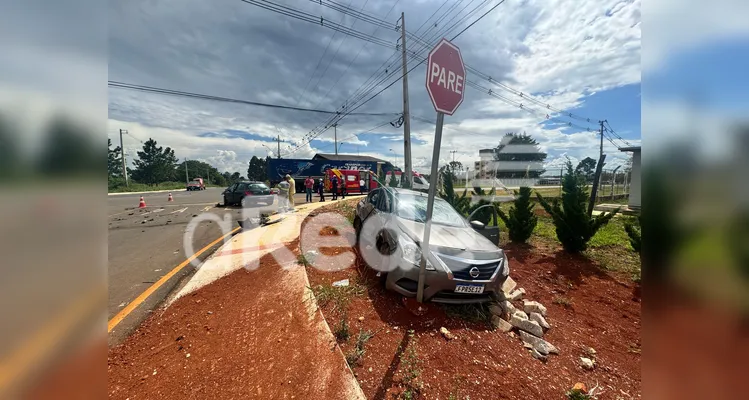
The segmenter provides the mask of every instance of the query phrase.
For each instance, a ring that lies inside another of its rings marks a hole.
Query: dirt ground
[[[462,318],[448,315],[449,308],[430,303],[426,315],[416,317],[405,308],[399,295],[385,291],[378,278],[358,258],[354,267],[339,272],[324,272],[307,265],[311,287],[320,289],[342,279],[350,279],[351,285],[349,302],[323,301],[321,307],[331,330],[336,332],[345,318],[351,335],[347,341],[338,340],[344,354],[356,354],[356,339],[360,332],[374,334],[363,346],[352,368],[368,399],[416,398],[428,399],[561,399],[578,382],[584,383],[589,389],[598,385],[599,399],[641,398],[641,316],[640,287],[628,277],[606,272],[583,256],[572,256],[556,248],[504,245],[510,262],[511,276],[527,293],[526,298],[540,302],[548,308],[547,320],[552,326],[544,338],[560,349],[560,354],[551,356],[545,363],[533,358],[517,336],[491,330],[487,323],[480,321],[469,322]],[[588,347],[595,349],[595,370],[587,371],[580,366],[580,356],[586,356]],[[324,254],[339,254],[353,249],[341,247],[320,250]],[[354,232],[339,228],[321,233],[329,235],[350,235]],[[438,331],[443,326],[458,338],[448,341]]]
[[[261,399],[313,399],[354,398],[348,392],[356,385],[346,374],[346,363],[335,350],[335,342],[319,332],[323,321],[319,312],[311,313],[298,292],[305,289],[303,269],[300,265],[291,270],[282,269],[269,254],[261,259],[259,268],[254,271],[240,270],[177,300],[168,309],[155,313],[122,344],[109,350],[108,361],[109,399],[203,399],[207,398],[234,399],[254,398]],[[297,244],[293,243],[287,246],[295,252]]]

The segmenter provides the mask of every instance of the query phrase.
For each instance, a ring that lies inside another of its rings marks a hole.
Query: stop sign
[[[443,38],[432,50],[429,54],[428,59],[426,79],[426,87],[436,111],[449,115],[452,115],[462,103],[465,86],[465,69],[459,49],[449,41]]]

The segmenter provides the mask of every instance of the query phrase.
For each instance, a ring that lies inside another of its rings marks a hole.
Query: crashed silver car
[[[443,199],[435,198],[430,237],[430,250],[427,259],[424,293],[424,301],[458,304],[490,301],[494,293],[499,293],[509,273],[508,261],[503,251],[479,232],[486,227],[479,221],[469,222]],[[357,204],[354,224],[360,251],[367,265],[377,270],[385,282],[386,288],[409,297],[416,296],[420,262],[422,253],[420,246],[424,234],[427,203],[427,194],[406,189],[388,188],[376,188]]]

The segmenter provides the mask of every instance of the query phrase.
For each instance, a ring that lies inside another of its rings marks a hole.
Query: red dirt
[[[331,351],[336,344],[321,339],[318,325],[322,320],[318,312],[311,320],[302,299],[290,287],[303,287],[303,271],[292,272],[281,269],[270,254],[260,260],[261,267],[254,271],[242,269],[176,301],[168,309],[155,313],[121,345],[109,350],[108,361],[109,397],[114,399],[263,398],[329,399],[346,397],[345,363],[337,352]],[[294,251],[298,248],[295,243],[288,246]]]
[[[403,390],[404,367],[400,355],[410,342],[407,330],[414,329],[416,342],[415,347],[421,364],[419,380],[422,384],[418,399],[445,399],[454,394],[455,398],[488,399],[560,399],[577,382],[584,382],[589,389],[599,384],[604,391],[600,399],[641,398],[640,320],[641,316],[639,286],[624,277],[609,275],[584,257],[570,255],[560,251],[507,244],[505,248],[510,261],[511,277],[527,291],[526,298],[540,302],[548,308],[547,320],[553,326],[544,337],[560,349],[560,356],[551,355],[546,364],[534,359],[519,339],[490,329],[486,324],[465,322],[461,319],[448,317],[441,306],[430,303],[426,315],[416,317],[403,306],[398,295],[386,291],[369,270],[358,259],[356,267],[336,272],[322,272],[308,265],[307,270],[311,286],[324,285],[346,278],[365,287],[364,294],[353,298],[346,313],[351,335],[349,342],[339,344],[345,354],[352,350],[359,331],[366,330],[376,333],[365,345],[365,353],[359,365],[352,367],[368,399],[395,399]],[[331,303],[321,307],[328,323],[333,330],[345,315]],[[579,359],[590,345],[596,350],[596,368],[592,371],[582,370]],[[439,332],[444,326],[458,338],[448,342]]]

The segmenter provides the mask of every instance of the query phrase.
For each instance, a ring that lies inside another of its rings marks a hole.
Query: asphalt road
[[[231,218],[231,229],[236,228],[243,211],[238,207],[226,207],[221,205],[223,188],[208,188],[203,191],[172,191],[174,201],[168,202],[168,193],[108,195],[108,282],[109,286],[108,319],[112,318],[153,284],[190,256],[186,251],[184,244],[185,231],[193,218],[204,213],[211,213],[222,219],[228,214]],[[116,326],[109,336],[110,344],[118,343],[123,339],[148,316],[150,312],[156,309],[182,281],[194,272],[194,266],[187,266],[160,288]],[[195,229],[193,239],[193,250],[198,251],[224,234],[216,221],[202,221]],[[294,196],[297,204],[303,203],[306,197],[302,192]],[[141,194],[146,202],[147,208],[139,210],[138,205]],[[198,258],[202,261],[207,258],[221,243]]]

